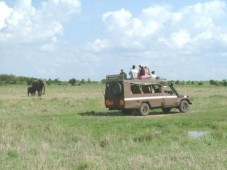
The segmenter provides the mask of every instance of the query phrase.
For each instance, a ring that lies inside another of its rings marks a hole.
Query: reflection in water
[[[207,133],[208,135],[208,132],[204,131],[189,131],[188,134],[189,137],[197,139],[198,138],[204,137]]]

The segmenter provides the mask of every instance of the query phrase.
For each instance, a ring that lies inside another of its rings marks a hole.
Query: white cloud
[[[49,1],[42,2],[42,7],[41,12],[46,15],[44,16],[50,19],[56,19],[60,21],[64,21],[68,19],[72,14],[76,14],[80,13],[80,0],[47,0]]]
[[[182,16],[183,18],[182,13],[178,12],[173,12],[172,16],[172,20],[175,22],[179,22],[182,18]]]
[[[0,20],[0,73],[5,73],[30,76],[43,77],[47,78],[59,75],[64,76],[64,69],[67,70],[67,62],[64,67],[55,57],[63,58],[68,55],[69,51],[65,50],[65,46],[64,42],[60,41],[60,36],[63,36],[64,32],[64,25],[74,16],[80,13],[80,0],[53,0],[37,1],[33,4],[31,0],[15,0],[11,6],[6,4],[7,2],[0,1],[0,12],[1,10]]]
[[[186,6],[182,8],[177,10],[173,10],[172,6],[162,5],[158,5],[152,6],[142,10],[138,16],[134,16],[130,11],[123,9],[116,11],[110,11],[103,14],[103,21],[107,29],[111,35],[108,37],[112,43],[113,47],[119,46],[125,48],[135,48],[135,41],[139,49],[140,49],[153,50],[154,46],[158,48],[157,50],[164,48],[159,45],[167,46],[165,47],[172,49],[176,47],[181,48],[187,48],[186,44],[187,45],[192,45],[196,51],[196,45],[202,43],[206,43],[205,41],[212,39],[215,41],[221,41],[223,40],[219,35],[227,33],[227,24],[223,26],[223,22],[225,22],[225,18],[227,15],[227,7],[225,1],[218,0],[204,3],[198,3],[194,5]],[[222,27],[226,29],[220,29]]]
[[[12,11],[12,9],[7,6],[5,2],[1,1],[0,2],[0,9],[1,13],[0,18],[0,32],[1,30],[1,29],[5,27],[6,25],[6,20],[10,15]]]
[[[63,33],[63,23],[72,15],[80,12],[80,0],[53,0],[43,1],[40,9],[36,9],[32,4],[32,0],[18,0],[16,4],[13,8],[8,7],[4,2],[0,2],[0,8],[4,10],[4,15],[1,15],[0,23],[0,36],[4,38],[0,40],[1,41],[12,41],[20,43],[39,43],[43,41],[51,40],[53,37],[57,37]],[[1,29],[4,25],[4,30]]]
[[[226,45],[227,45],[227,33],[220,35],[222,40],[223,40]]]
[[[205,31],[203,32],[197,36],[196,35],[195,39],[196,42],[203,41],[207,41],[213,38],[214,38],[215,34],[213,32],[209,31]]]
[[[160,24],[163,23],[164,23],[170,19],[171,15],[171,13],[170,6],[165,5],[161,6],[163,5],[156,5],[152,6],[148,8],[142,10],[141,18],[144,22],[152,20],[159,22]]]
[[[103,15],[103,21],[107,27],[109,31],[121,36],[135,37],[142,37],[149,36],[158,31],[160,27],[160,23],[155,19],[157,19],[157,15],[162,12],[163,9],[159,9],[157,6],[154,10],[157,12],[153,13],[151,8],[142,11],[142,15],[141,18],[137,18],[132,16],[131,12],[124,9],[118,10],[120,11],[108,12],[104,14]]]
[[[30,9],[32,5],[32,0],[17,0],[16,2],[16,6],[20,9],[25,9],[23,10]]]
[[[93,42],[95,43],[88,43],[87,48],[96,52],[100,52],[101,51],[109,48],[110,44],[110,42],[108,40],[104,39],[97,39]]]
[[[190,35],[187,31],[181,30],[180,31],[172,33],[170,37],[170,38],[173,43],[173,45],[178,47],[182,47],[191,41]]]
[[[108,48],[112,53],[114,50],[114,55],[116,58],[116,62],[122,59],[130,56],[132,58],[128,64],[135,64],[135,62],[146,61],[146,63],[155,69],[159,69],[165,77],[162,66],[165,65],[165,70],[169,70],[168,77],[177,78],[179,71],[185,79],[194,75],[187,71],[184,73],[179,70],[190,70],[192,66],[198,72],[200,72],[200,77],[205,78],[209,77],[209,75],[203,71],[206,70],[213,64],[212,59],[222,56],[227,54],[227,23],[225,22],[227,15],[227,6],[225,1],[219,0],[216,1],[210,1],[203,3],[197,3],[193,5],[187,6],[177,9],[175,9],[167,5],[153,5],[144,9],[137,15],[133,14],[130,10],[124,9],[114,11],[110,11],[103,14],[102,20],[108,34],[104,41],[108,42]],[[107,53],[106,49],[98,48],[99,55],[105,49],[105,54]],[[97,41],[92,42],[89,47],[98,45]],[[203,64],[198,64],[198,60],[202,62],[204,58],[207,61]],[[214,68],[219,69],[216,64]]]
[[[56,47],[55,47],[58,42],[59,42],[57,38],[55,37],[53,37],[50,43],[45,44],[41,45],[40,50],[46,52],[54,52],[56,49]]]
[[[114,12],[108,12],[104,14],[103,15],[103,21],[107,23],[108,25],[109,21],[112,26],[110,26],[107,28],[111,31],[115,31],[112,29],[116,27],[123,29],[128,27],[130,20],[132,16],[132,14],[128,11],[124,9],[121,9],[121,10]]]

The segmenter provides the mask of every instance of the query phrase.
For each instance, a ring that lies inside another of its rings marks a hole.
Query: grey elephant
[[[35,96],[35,89],[31,86],[30,85],[27,89],[28,96],[31,95],[31,96]]]
[[[41,79],[39,79],[33,82],[31,88],[32,86],[32,90],[36,91],[34,92],[38,91],[38,95],[40,96],[44,94],[45,94],[45,81]]]

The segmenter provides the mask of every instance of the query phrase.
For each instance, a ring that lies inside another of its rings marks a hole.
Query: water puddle
[[[201,138],[208,134],[208,132],[206,131],[189,131],[188,133],[188,137],[190,137],[196,139]]]

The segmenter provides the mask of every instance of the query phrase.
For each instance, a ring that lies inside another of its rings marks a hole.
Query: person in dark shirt
[[[124,79],[127,79],[127,74],[123,71],[125,70],[121,69],[120,75],[122,75]]]

